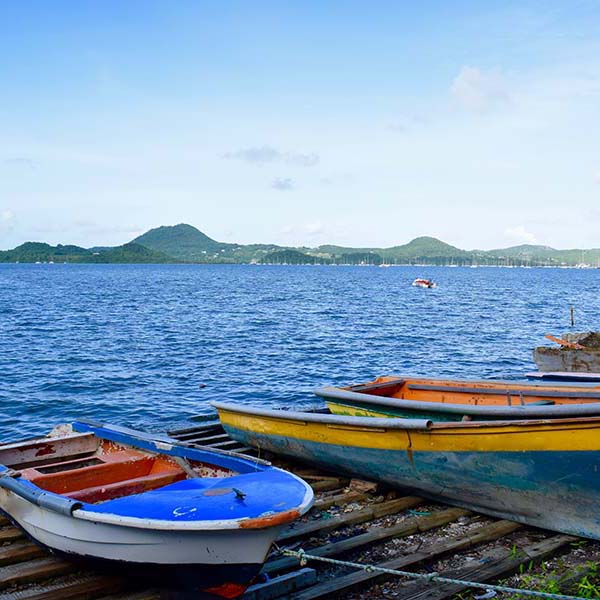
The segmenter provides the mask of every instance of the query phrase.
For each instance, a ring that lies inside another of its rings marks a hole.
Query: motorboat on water
[[[437,285],[434,281],[430,279],[421,278],[417,278],[412,282],[412,286],[416,287],[427,288],[435,288],[438,286]]]
[[[36,542],[66,557],[92,560],[113,570],[123,566],[129,574],[140,568],[144,577],[155,576],[163,587],[185,588],[227,598],[240,596],[260,570],[280,530],[309,510],[313,502],[312,488],[301,479],[262,460],[206,448],[194,448],[166,436],[152,435],[122,427],[79,421],[53,431],[49,436],[0,446],[0,509]]]

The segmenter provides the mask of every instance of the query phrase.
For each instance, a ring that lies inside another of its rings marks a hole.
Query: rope
[[[553,600],[586,600],[585,598],[574,596],[514,588],[505,586],[488,584],[446,577],[442,576],[435,572],[427,574],[423,574],[395,569],[390,569],[378,566],[339,560],[308,554],[302,549],[297,551],[284,549],[282,553],[286,556],[298,558],[301,566],[305,566],[308,560],[312,560],[319,561],[340,566],[351,567],[359,569],[369,573],[374,572],[409,578],[429,582],[433,581],[461,585],[467,587],[481,589],[487,591],[503,592]]]

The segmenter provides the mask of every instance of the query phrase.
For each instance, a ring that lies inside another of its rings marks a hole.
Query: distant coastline
[[[525,267],[578,267],[583,268],[600,267],[600,249],[579,249],[559,250],[546,246],[524,245],[494,250],[463,250],[432,237],[419,237],[406,244],[387,248],[357,248],[328,245],[314,247],[286,247],[273,244],[238,244],[218,242],[191,225],[182,224],[152,229],[128,243],[117,247],[97,247],[85,248],[73,245],[51,245],[38,242],[27,242],[11,250],[0,251],[0,263],[154,264],[181,263],[211,264],[350,265],[398,266],[403,265]]]

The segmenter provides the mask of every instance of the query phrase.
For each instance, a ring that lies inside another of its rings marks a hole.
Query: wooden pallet
[[[303,548],[317,556],[356,560],[396,569],[426,570],[441,559],[451,557],[453,563],[465,563],[441,573],[474,581],[494,581],[519,569],[520,565],[535,563],[568,548],[577,538],[529,529],[513,522],[482,517],[466,510],[428,502],[419,497],[406,495],[365,482],[352,480],[299,464],[262,455],[302,477],[311,484],[316,494],[315,506],[305,518],[284,530],[276,543],[281,548]],[[52,556],[27,539],[5,519],[0,516],[0,598],[11,600],[46,600],[112,598],[116,600],[149,600],[177,596],[146,587],[140,582],[81,569],[78,565]],[[244,598],[250,600],[329,598],[382,584],[389,577],[374,572],[335,568],[315,561],[301,567],[297,560],[274,551],[262,571],[260,581],[249,589]],[[209,423],[196,427],[168,432],[171,436],[194,445],[220,448],[256,457],[256,451],[232,440],[218,423]],[[394,597],[403,599],[448,598],[463,590],[461,586],[415,583],[407,583]],[[387,556],[387,549],[397,543],[402,550]],[[473,553],[479,558],[471,560]]]

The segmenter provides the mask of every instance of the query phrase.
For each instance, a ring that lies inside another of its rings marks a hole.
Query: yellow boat
[[[492,515],[570,534],[600,539],[600,417],[495,421],[436,422],[426,419],[377,418],[271,410],[227,403],[214,403],[224,428],[230,436],[246,445],[296,458],[350,475],[401,487],[430,498],[462,506]]]

